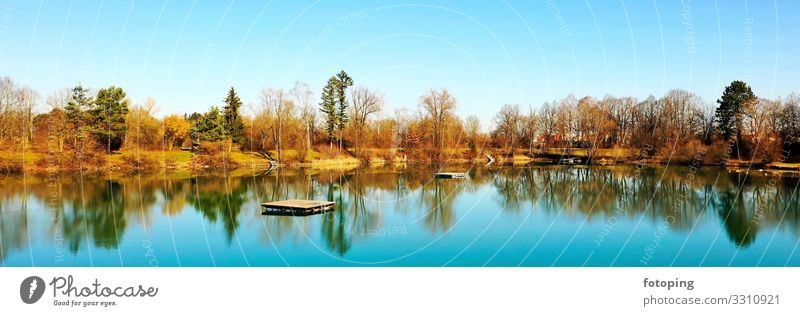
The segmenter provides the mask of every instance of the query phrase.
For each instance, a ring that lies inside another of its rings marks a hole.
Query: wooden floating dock
[[[444,172],[438,172],[440,173],[435,173],[435,178],[446,179],[466,179],[466,174],[464,173]]]
[[[301,200],[294,199],[290,200],[278,201],[262,203],[263,210],[261,215],[286,215],[303,216],[317,214],[332,211],[334,208],[335,203],[329,201]]]

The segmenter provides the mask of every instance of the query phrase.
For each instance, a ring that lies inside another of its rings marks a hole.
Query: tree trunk
[[[278,162],[280,163],[284,162],[282,160],[282,144],[281,125],[280,120],[279,120],[277,136],[277,142],[278,158]]]
[[[311,151],[311,147],[310,132],[310,128],[307,124],[306,126],[306,151],[307,153]]]

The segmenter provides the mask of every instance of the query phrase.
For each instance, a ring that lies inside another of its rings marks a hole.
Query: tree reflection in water
[[[49,182],[44,178],[28,177],[23,186],[21,177],[6,177],[0,181],[0,258],[6,259],[10,253],[25,251],[30,247],[28,230],[34,240],[55,238],[53,230],[45,225],[31,225],[34,217],[58,224],[67,250],[74,255],[89,247],[115,249],[125,242],[126,232],[131,227],[155,225],[162,217],[178,218],[189,209],[198,212],[207,223],[221,223],[226,243],[230,244],[242,224],[255,221],[263,244],[274,245],[283,243],[306,244],[318,237],[326,250],[340,257],[346,256],[360,240],[371,238],[370,233],[384,228],[388,217],[420,219],[406,224],[419,226],[432,237],[448,232],[473,205],[478,191],[509,216],[531,212],[579,220],[610,217],[619,209],[625,210],[620,219],[635,221],[641,218],[656,225],[670,219],[669,230],[688,233],[700,222],[714,221],[733,245],[745,248],[753,244],[765,228],[772,230],[778,225],[797,239],[800,206],[794,191],[798,178],[738,173],[711,167],[697,169],[629,166],[592,167],[539,166],[486,168],[465,166],[469,171],[469,179],[461,181],[432,179],[437,166],[405,165],[327,171],[282,168],[263,174],[246,174],[242,176],[182,175],[167,174],[106,177],[81,177],[61,176]],[[260,202],[294,198],[336,201],[335,211],[322,215],[306,217],[276,216],[258,216],[257,209]],[[461,197],[473,204],[458,203]]]

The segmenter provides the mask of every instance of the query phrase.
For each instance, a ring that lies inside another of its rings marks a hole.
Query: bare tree
[[[396,129],[394,135],[395,140],[393,142],[395,145],[395,147],[403,147],[410,127],[412,119],[409,108],[404,107],[395,110],[394,117],[396,124]]]
[[[469,138],[473,140],[477,137],[480,132],[481,127],[479,118],[475,115],[470,115],[465,118],[465,129]]]
[[[660,110],[662,101],[651,95],[643,101],[640,102],[633,107],[633,136],[634,146],[653,148],[659,146],[657,131],[661,111]]]
[[[544,145],[548,147],[552,145],[553,140],[555,137],[557,132],[556,127],[557,116],[555,102],[545,102],[539,110],[539,114],[538,127],[544,139]]]
[[[29,87],[18,87],[14,81],[7,77],[2,77],[0,80],[0,145],[9,141],[15,145],[21,145],[24,151],[29,145],[32,139],[33,131],[33,119],[34,109],[39,101],[39,94],[34,90]]]
[[[700,107],[703,103],[702,99],[693,93],[682,89],[673,89],[668,92],[664,98],[661,121],[662,119],[664,126],[664,130],[671,134],[671,136],[676,137],[679,142],[684,142],[688,137],[699,134],[703,127],[702,121],[697,121],[697,113],[701,111]]]
[[[8,77],[2,77],[0,80],[0,142],[5,141],[12,133],[10,130],[16,113],[18,108],[18,100],[16,96],[17,90],[16,84]]]
[[[33,134],[33,129],[34,107],[39,103],[39,93],[29,87],[22,87],[17,92],[18,103],[22,121],[21,132],[23,149],[29,147]]]
[[[742,127],[744,135],[750,144],[751,159],[764,159],[768,160],[777,155],[781,145],[778,139],[780,132],[780,124],[779,119],[780,110],[783,106],[781,100],[771,100],[764,98],[759,98],[754,102],[747,103],[743,110],[743,114]]]
[[[363,86],[357,86],[351,89],[352,111],[351,121],[357,124],[365,125],[369,116],[376,113],[380,112],[383,106],[384,101],[383,94],[372,90]]]
[[[441,154],[441,150],[443,147],[443,132],[448,118],[452,116],[456,106],[456,99],[445,89],[439,90],[431,90],[425,95],[420,98],[419,105],[426,113],[432,121],[433,137],[434,146],[439,149],[438,154]]]
[[[316,116],[316,110],[312,101],[313,93],[307,84],[296,80],[294,87],[289,91],[295,104],[300,107],[300,115],[305,131],[305,149],[307,153],[311,150],[311,131],[315,130]]]
[[[365,135],[364,135],[369,116],[380,112],[383,106],[384,101],[382,93],[371,90],[369,88],[362,86],[357,86],[352,88],[351,93],[351,98],[352,106],[350,111],[351,123],[355,130],[356,136],[355,142],[356,151],[360,154],[363,146]]]
[[[555,127],[558,134],[561,139],[562,143],[566,140],[567,150],[567,154],[571,154],[571,149],[573,146],[573,141],[577,138],[579,133],[578,122],[576,113],[578,100],[574,95],[570,94],[559,102],[556,111]]]
[[[48,96],[46,103],[50,106],[51,110],[56,109],[63,110],[69,101],[71,97],[71,90],[67,88],[63,88],[65,89],[60,89],[55,91]]]
[[[480,132],[481,128],[481,124],[479,119],[476,115],[473,114],[469,115],[465,118],[465,129],[469,137],[476,137]]]
[[[779,123],[781,136],[789,143],[795,143],[800,142],[800,95],[792,92],[782,104],[780,115]]]
[[[140,106],[147,114],[152,116],[153,115],[158,111],[157,106],[157,102],[155,98],[151,97],[146,97]]]
[[[601,106],[607,111],[608,144],[610,146],[616,144],[625,145],[628,140],[628,131],[632,122],[631,113],[632,107],[637,103],[631,98],[617,98],[611,95],[606,95],[600,102]]]
[[[282,151],[283,149],[282,143],[283,137],[282,132],[284,120],[288,120],[292,118],[294,113],[294,104],[287,96],[283,89],[266,88],[262,90],[261,101],[262,109],[273,116],[274,118],[272,129],[273,140],[277,148],[277,158],[280,163],[283,159]]]
[[[532,107],[529,104],[529,111],[528,115],[523,118],[522,134],[523,138],[527,139],[528,145],[528,154],[532,154],[534,140],[536,135],[538,123],[536,114]]]
[[[500,110],[495,117],[496,129],[496,133],[501,136],[511,150],[511,155],[513,155],[513,151],[515,147],[515,141],[518,140],[520,134],[520,128],[522,125],[522,116],[520,110],[519,105],[515,104],[505,104]]]

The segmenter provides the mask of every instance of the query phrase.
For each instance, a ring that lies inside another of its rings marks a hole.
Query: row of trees
[[[644,148],[651,154],[685,159],[684,154],[692,156],[703,146],[716,145],[714,149],[730,152],[730,158],[774,160],[794,144],[800,143],[800,97],[793,93],[785,99],[772,100],[756,97],[749,86],[740,81],[734,81],[727,87],[715,106],[704,101],[694,93],[684,90],[672,90],[660,99],[652,96],[640,101],[632,97],[621,97],[607,96],[601,99],[586,97],[578,99],[571,95],[559,101],[547,102],[536,111],[529,106],[527,113],[517,105],[504,105],[495,117],[496,126],[491,135],[493,147],[538,147],[587,148],[591,150],[607,148]]]
[[[32,137],[34,108],[39,101],[39,95],[31,88],[17,85],[14,81],[7,77],[2,77],[0,80],[0,141],[6,143],[11,140],[25,146],[29,146]]]
[[[213,106],[205,113],[175,114],[156,119],[157,103],[152,97],[135,104],[121,88],[112,86],[92,92],[81,85],[54,93],[47,98],[48,111],[36,114],[39,95],[30,88],[17,86],[10,78],[0,78],[0,140],[5,149],[31,148],[43,152],[68,152],[73,157],[92,152],[111,152],[121,150],[171,150],[207,142],[223,142],[229,144],[228,149],[239,148],[280,162],[308,159],[312,153],[337,148],[336,153],[365,158],[376,155],[375,149],[401,149],[413,159],[442,159],[442,155],[469,152],[473,157],[483,148],[510,154],[523,149],[532,154],[551,148],[570,149],[584,148],[591,154],[603,149],[646,149],[648,155],[687,159],[705,148],[728,155],[732,158],[774,160],[800,142],[800,97],[796,94],[777,100],[758,98],[744,82],[734,81],[725,90],[715,105],[686,90],[672,90],[660,98],[652,96],[641,100],[631,97],[578,98],[572,95],[537,107],[508,104],[501,107],[495,115],[492,128],[484,133],[477,116],[460,117],[456,114],[457,100],[447,89],[431,90],[421,96],[415,109],[398,109],[391,115],[383,114],[384,100],[383,93],[355,83],[350,75],[342,71],[328,79],[317,102],[310,87],[298,81],[290,90],[270,87],[263,89],[258,104],[246,107],[252,115],[242,115],[244,104],[232,86],[228,92],[221,108]]]
[[[93,96],[88,89],[79,85],[70,90],[59,91],[48,97],[47,103],[51,108],[50,112],[36,114],[32,112],[39,95],[24,88],[18,90],[19,95],[27,95],[31,103],[18,103],[16,111],[13,104],[3,103],[10,111],[0,114],[0,120],[9,123],[2,125],[10,127],[3,135],[2,141],[3,149],[13,151],[30,148],[40,151],[68,151],[74,154],[72,158],[81,158],[83,153],[102,151],[110,152],[119,149],[126,140],[128,127],[125,122],[130,114],[125,92],[120,88],[112,86],[98,90]],[[13,87],[14,83],[5,77],[4,82],[9,84],[1,90],[8,91],[7,87]]]

